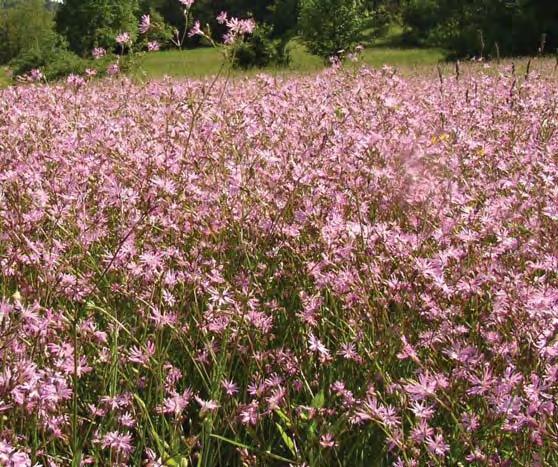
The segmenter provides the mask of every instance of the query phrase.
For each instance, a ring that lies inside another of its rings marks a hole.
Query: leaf
[[[292,424],[290,420],[286,414],[282,411],[280,409],[276,409],[275,412],[281,419],[283,421],[287,428],[291,428],[292,426]]]
[[[294,442],[289,436],[281,425],[282,424],[276,423],[276,425],[280,433],[283,440],[283,441],[291,453],[292,453],[296,458],[297,454],[296,446]]]
[[[225,442],[237,447],[243,448],[253,452],[260,455],[266,456],[272,459],[287,463],[290,465],[298,465],[300,464],[296,461],[289,459],[283,457],[272,453],[269,451],[262,451],[260,450],[234,440],[229,439],[219,435],[211,434],[211,437]]]
[[[309,434],[312,439],[316,437],[317,431],[317,425],[316,421],[313,421],[310,425],[309,430]]]
[[[179,456],[174,456],[176,457],[166,460],[165,465],[169,467],[188,467],[188,461],[186,458]]]
[[[168,448],[168,445],[162,441],[155,429],[155,428],[149,415],[149,412],[146,406],[144,401],[135,393],[133,396],[136,402],[140,407],[140,408],[148,422],[151,434],[155,441],[158,447],[159,453],[166,453],[165,448]]]
[[[311,406],[314,408],[320,409],[324,407],[325,401],[325,395],[322,389],[320,392],[315,395],[312,401]]]

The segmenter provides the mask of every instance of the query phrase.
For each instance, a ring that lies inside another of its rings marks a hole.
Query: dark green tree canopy
[[[259,25],[264,23],[272,27],[274,35],[279,36],[292,33],[296,30],[299,0],[198,0],[193,4],[192,13],[203,24],[209,24],[218,37],[223,30],[216,20],[217,15],[222,11],[227,11],[230,15],[244,18],[253,17]],[[160,12],[168,23],[180,29],[184,24],[183,9],[178,0],[141,0],[140,5],[142,11],[148,11],[154,9]]]
[[[496,43],[500,52],[507,55],[532,55],[537,52],[543,34],[546,34],[546,49],[554,51],[558,46],[558,1],[552,0],[404,0],[401,7],[403,20],[409,29],[408,38],[415,43],[440,46],[452,51],[457,55],[487,55],[495,52]]]
[[[364,21],[364,4],[359,0],[302,0],[299,22],[300,34],[310,52],[325,58],[336,55],[342,50],[350,49],[360,42]]]
[[[269,40],[281,40],[286,44],[292,36],[298,33],[313,53],[326,57],[336,53],[340,49],[349,49],[358,42],[363,29],[376,31],[385,32],[393,22],[399,23],[405,30],[404,38],[408,44],[442,47],[455,56],[494,56],[497,49],[501,55],[534,55],[544,42],[544,51],[554,53],[558,47],[558,0],[196,0],[190,14],[204,25],[209,24],[215,38],[222,38],[225,29],[215,19],[222,10],[241,18],[251,17],[264,27]],[[151,40],[158,39],[162,46],[169,46],[173,27],[182,30],[185,25],[184,8],[178,0],[66,0],[62,2],[50,0],[0,0],[0,61],[5,63],[29,48],[40,49],[64,48],[64,40],[71,50],[83,56],[88,55],[92,48],[99,46],[109,48],[115,47],[115,36],[122,32],[129,32],[134,38],[141,14],[150,13],[157,26],[151,33]],[[200,38],[192,38],[189,45],[195,45]]]
[[[0,63],[6,63],[21,53],[33,49],[55,47],[60,39],[53,31],[53,15],[44,0],[4,0],[0,5]]]
[[[87,54],[92,48],[97,46],[110,48],[115,45],[115,36],[122,32],[128,32],[135,36],[137,29],[137,17],[139,10],[137,0],[65,0],[58,10],[56,17],[57,30],[67,38],[70,48],[81,55]]]

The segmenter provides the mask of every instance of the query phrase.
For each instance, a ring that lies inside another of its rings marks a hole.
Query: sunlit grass
[[[210,48],[199,48],[194,50],[176,51],[164,51],[146,55],[141,62],[141,73],[147,78],[158,78],[165,76],[195,78],[217,74],[223,66],[224,58],[221,50]],[[444,60],[444,51],[439,49],[399,48],[387,47],[382,46],[365,49],[362,58],[363,62],[374,67],[385,65],[405,67],[411,67],[427,65],[434,65]],[[289,45],[292,60],[288,67],[270,67],[263,70],[274,74],[304,74],[318,71],[324,67],[325,63],[321,58],[308,53],[304,46],[294,41]],[[249,75],[263,71],[258,69],[250,70],[233,70],[234,75]]]
[[[0,67],[0,88],[2,88],[8,86],[10,83],[10,79],[8,75],[7,74],[7,68],[3,67]]]
[[[135,78],[144,79],[157,79],[165,76],[191,78],[198,78],[215,75],[223,71],[227,67],[223,48],[200,47],[195,49],[177,50],[170,50],[145,54],[138,59],[139,65],[133,73]],[[444,61],[445,57],[444,51],[440,49],[422,48],[409,48],[393,46],[393,41],[386,41],[382,39],[375,39],[371,46],[365,49],[361,58],[363,62],[374,67],[379,67],[387,65],[410,69],[417,67],[430,67]],[[233,76],[249,76],[262,72],[274,74],[306,74],[316,72],[326,67],[326,62],[322,59],[309,53],[304,45],[295,39],[288,46],[291,57],[291,63],[285,67],[272,66],[262,70],[257,68],[246,70],[237,69],[231,70]],[[7,73],[7,67],[0,68],[0,88],[10,84],[11,80]]]

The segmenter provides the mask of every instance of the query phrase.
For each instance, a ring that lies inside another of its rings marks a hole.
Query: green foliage
[[[0,48],[0,62],[9,63],[14,76],[23,75],[38,67],[48,79],[55,79],[73,73],[83,73],[86,67],[85,63],[75,55],[67,50],[67,45],[63,38],[54,31],[53,13],[46,7],[53,7],[42,0],[21,0],[12,3],[2,10],[0,18],[0,34],[2,38],[2,44]]]
[[[453,51],[455,55],[488,55],[493,53],[497,43],[501,53],[508,55],[532,55],[536,53],[543,34],[546,34],[547,50],[554,50],[558,45],[558,3],[554,1],[517,0],[513,1],[491,0],[473,0],[466,2],[454,0],[405,0],[402,5],[402,17],[407,29],[407,40],[413,43],[423,45],[441,46]]]
[[[142,37],[144,49],[148,41],[157,41],[160,45],[162,49],[166,48],[172,44],[171,40],[173,37],[173,29],[170,25],[166,23],[164,17],[156,9],[152,8],[149,12],[151,23],[150,30]]]
[[[396,23],[396,19],[395,15],[386,5],[381,5],[369,11],[367,22],[366,26],[372,30],[372,35],[376,38],[381,37],[385,37],[388,33],[391,26]]]
[[[140,12],[151,11],[157,11],[162,17],[165,22],[171,26],[182,29],[184,25],[184,19],[183,8],[178,0],[140,0]]]
[[[209,24],[217,39],[221,39],[224,32],[223,26],[217,23],[216,16],[222,11],[226,11],[232,16],[245,18],[252,17],[259,24],[265,23],[272,26],[274,37],[292,36],[297,27],[299,0],[197,0],[192,7],[192,15],[204,25]],[[140,11],[148,11],[153,9],[159,12],[167,23],[181,30],[184,25],[184,18],[183,9],[178,0],[140,0]]]
[[[256,27],[252,35],[243,40],[238,41],[228,50],[228,56],[234,66],[239,68],[246,69],[254,67],[261,68],[272,65],[285,66],[289,64],[290,60],[290,56],[287,47],[287,41],[279,39],[272,39],[272,28],[264,25]]]
[[[364,21],[364,8],[361,0],[303,0],[301,6],[299,25],[301,36],[311,53],[318,55],[325,58],[338,55],[341,50],[350,50],[360,42]]]
[[[115,46],[115,36],[122,32],[129,32],[134,38],[137,32],[137,19],[138,7],[137,0],[66,0],[57,12],[56,21],[58,31],[65,36],[72,51],[82,55],[89,53],[93,47],[100,47],[111,48]]]
[[[299,8],[300,0],[275,0],[272,5],[268,9],[271,17],[267,20],[273,25],[273,35],[277,37],[291,36],[295,34],[298,24]]]
[[[59,49],[48,52],[40,49],[31,49],[22,53],[10,63],[14,76],[21,76],[27,74],[34,69],[40,69],[46,79],[50,81],[62,78],[71,74],[83,74],[87,68],[92,68],[91,62],[80,57],[69,50]]]
[[[34,49],[51,49],[57,47],[61,39],[53,32],[53,22],[52,13],[46,9],[44,0],[21,0],[4,6],[0,11],[0,63],[6,63],[21,53]]]

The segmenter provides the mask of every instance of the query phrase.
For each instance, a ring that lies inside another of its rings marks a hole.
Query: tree
[[[48,11],[44,0],[20,0],[9,2],[0,3],[0,63],[6,63],[20,54],[33,48],[37,49],[54,46],[58,39],[54,33],[52,13]]]
[[[299,0],[275,0],[268,8],[270,15],[269,21],[273,28],[273,34],[278,37],[290,36],[297,32],[298,20],[300,3]]]
[[[115,36],[123,31],[135,36],[137,32],[137,21],[138,5],[137,0],[66,0],[57,12],[56,21],[58,31],[65,36],[68,41],[70,48],[78,54],[85,55],[94,47],[101,47],[110,48],[115,46]]]
[[[497,42],[499,52],[508,55],[531,55],[536,53],[542,35],[546,33],[546,51],[555,50],[558,45],[558,3],[554,0],[469,0],[465,2],[461,0],[403,0],[402,5],[402,18],[408,29],[408,38],[415,43],[444,47],[459,56],[488,55],[495,52]]]
[[[341,50],[350,50],[360,41],[362,32],[364,16],[364,7],[361,0],[302,0],[299,21],[299,27],[302,39],[306,44],[310,52],[325,58],[338,55]]]
[[[258,25],[266,24],[272,27],[271,33],[274,38],[279,37],[290,36],[296,31],[298,18],[299,0],[196,0],[192,8],[192,15],[204,25],[209,24],[216,38],[220,39],[225,31],[222,25],[217,24],[216,18],[221,11],[225,11],[231,16],[242,18],[252,17]],[[149,11],[153,9],[159,12],[167,23],[180,30],[184,27],[184,19],[183,8],[178,0],[140,0],[141,11]]]

